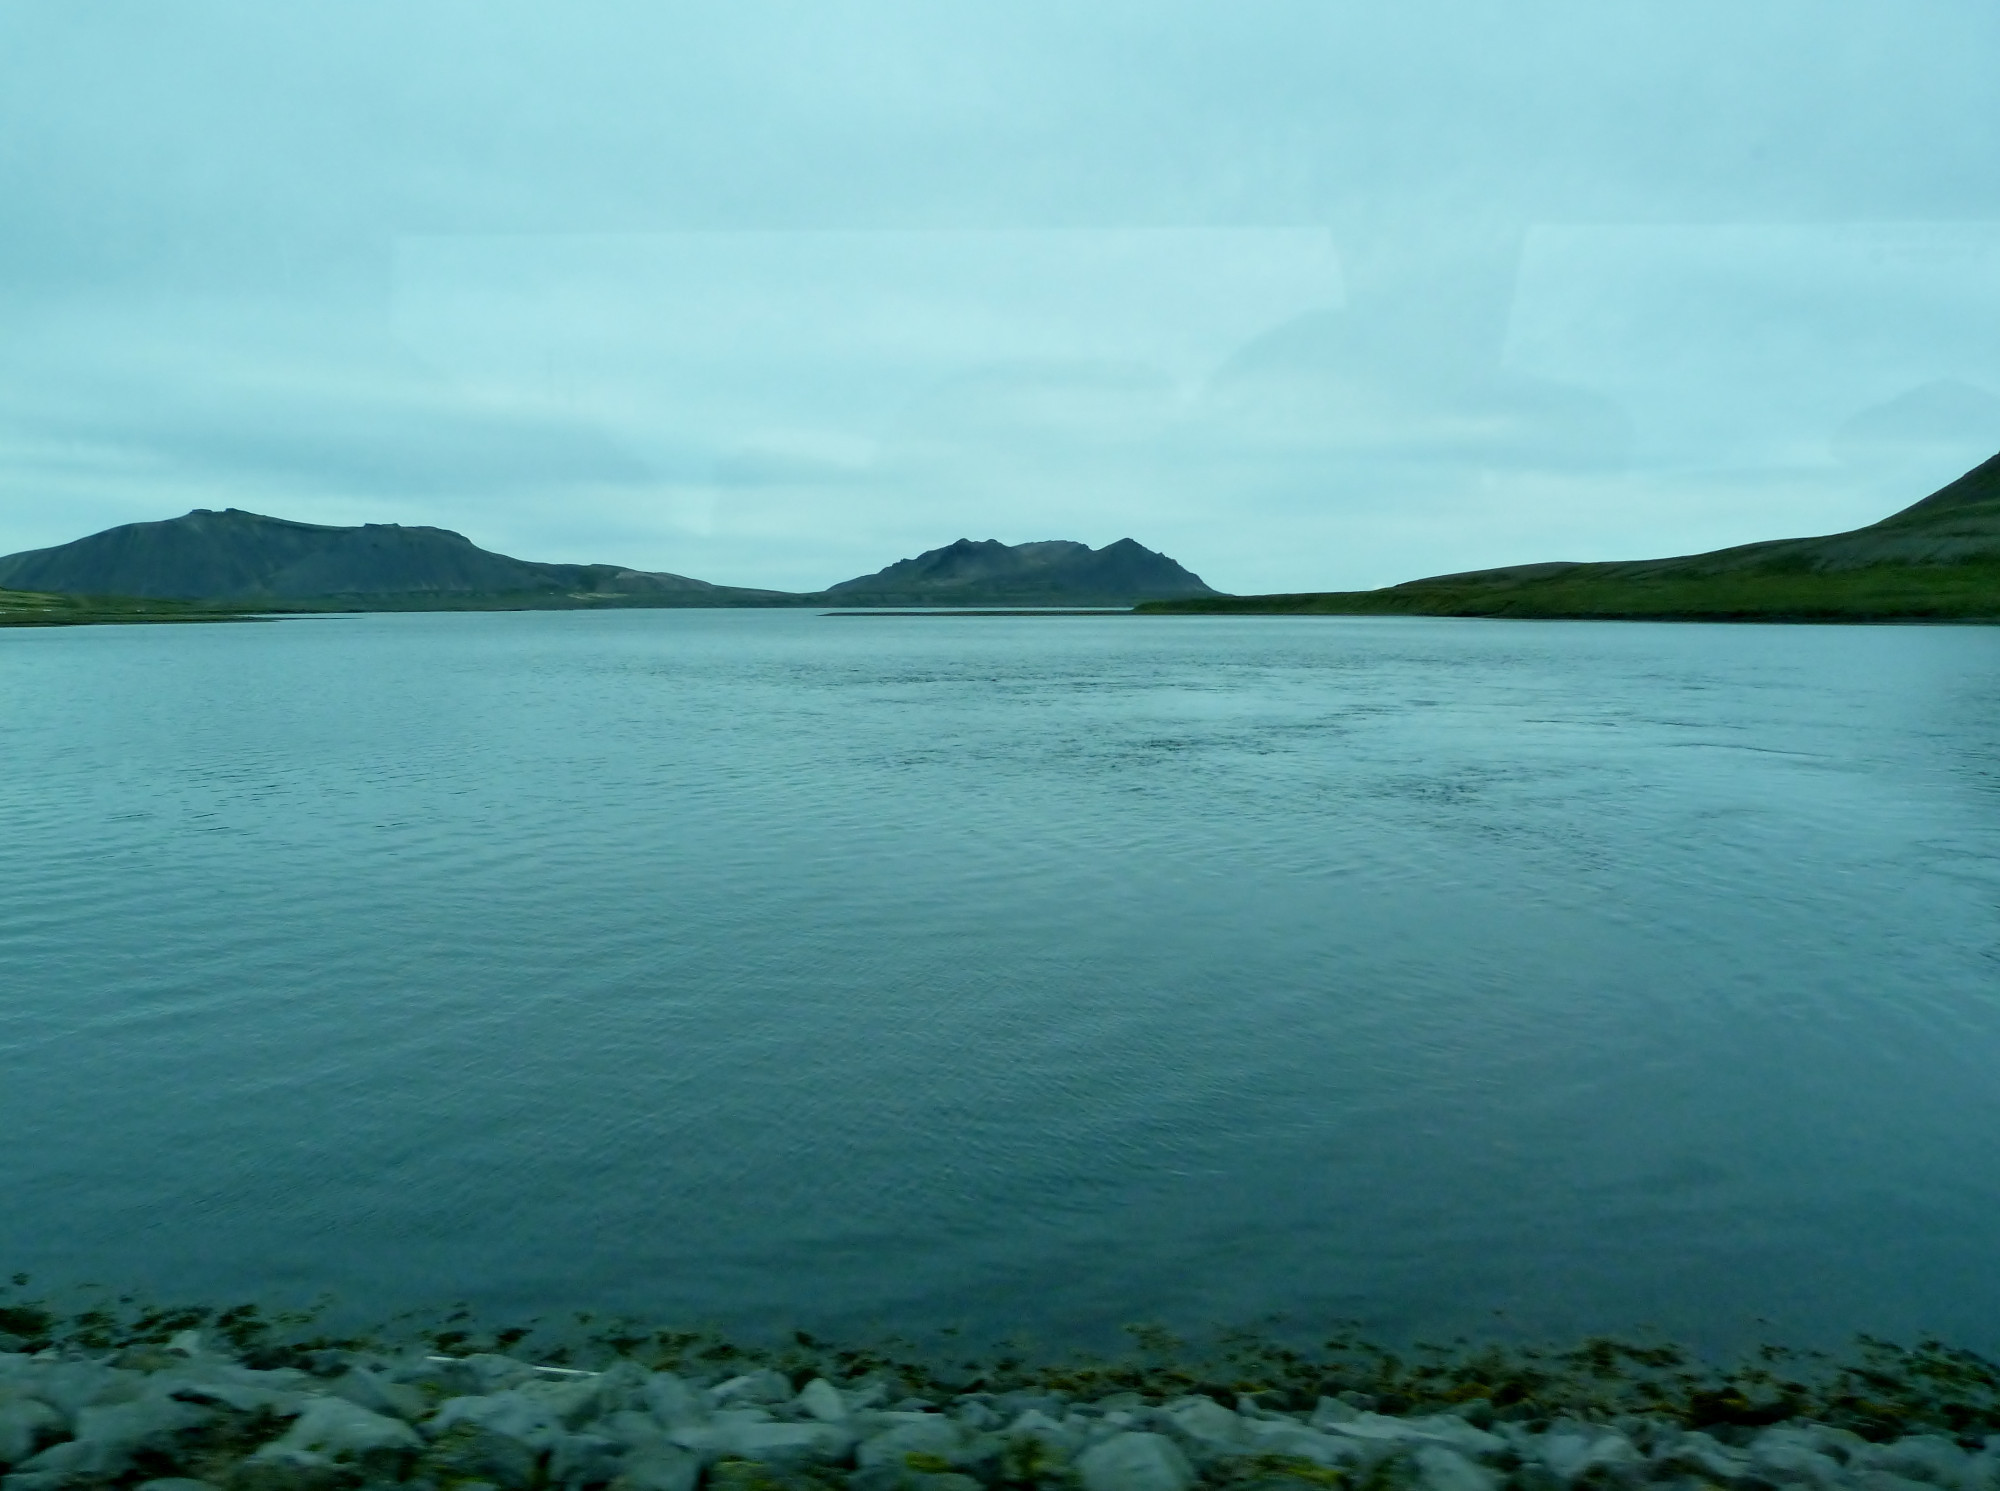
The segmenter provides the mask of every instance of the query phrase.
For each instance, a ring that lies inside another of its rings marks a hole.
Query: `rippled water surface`
[[[830,619],[793,611],[395,616],[0,634],[0,1267],[213,1299],[341,1297],[366,1313],[463,1297],[501,1314],[592,1307],[734,1328],[1025,1330],[1043,1342],[1105,1339],[1121,1321],[1357,1320],[1383,1336],[1658,1329],[1714,1344],[1932,1330],[1990,1349],[2000,1329],[2000,629],[1713,627],[1318,618]]]

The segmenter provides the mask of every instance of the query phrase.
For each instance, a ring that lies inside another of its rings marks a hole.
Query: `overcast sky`
[[[524,558],[612,561],[740,584],[814,588],[957,538],[1140,540],[1232,591],[1352,587],[1527,559],[1650,556],[1871,522],[2000,449],[2000,11],[1991,0],[1370,0],[910,0],[221,3],[198,0],[7,0],[0,8],[0,552],[64,541],[113,524],[229,505],[307,521],[437,523]]]

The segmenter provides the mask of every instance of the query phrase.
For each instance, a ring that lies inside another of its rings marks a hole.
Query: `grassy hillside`
[[[1194,598],[1149,603],[1136,609],[1153,613],[1246,614],[1407,614],[1534,618],[1819,621],[2000,621],[2000,459],[1999,455],[1918,503],[1868,527],[1823,537],[1777,540],[1669,559],[1599,563],[1552,562],[1432,577],[1372,591]]]
[[[1916,620],[2000,621],[2000,561],[1942,566],[1888,565],[1826,573],[1738,571],[1730,574],[1635,577],[1616,574],[1618,566],[1579,565],[1574,573],[1502,583],[1420,581],[1374,591],[1203,598],[1141,605],[1139,612],[1237,614],[1411,614],[1563,619],[1636,619],[1862,621]]]
[[[233,621],[251,619],[255,613],[242,608],[206,606],[196,603],[123,597],[83,596],[0,589],[0,626],[57,626],[111,623],[151,623]]]

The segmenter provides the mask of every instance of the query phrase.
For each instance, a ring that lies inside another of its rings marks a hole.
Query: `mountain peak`
[[[992,539],[977,541],[961,538],[945,546],[890,565],[878,572],[832,585],[825,593],[838,604],[1128,604],[1147,599],[1214,594],[1199,578],[1169,558],[1126,538],[1095,551],[1073,540],[1047,540],[1011,545]]]

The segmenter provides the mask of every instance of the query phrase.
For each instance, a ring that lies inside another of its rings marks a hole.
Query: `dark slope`
[[[1150,599],[1215,594],[1199,578],[1165,555],[1148,550],[1128,537],[1097,550],[1073,541],[1043,541],[1010,546],[994,540],[958,542],[896,563],[876,573],[835,584],[818,598],[831,605],[1007,605],[1129,604]]]
[[[727,588],[675,575],[634,571],[610,565],[548,564],[519,560],[484,550],[449,529],[382,524],[342,527],[301,523],[230,509],[197,510],[177,519],[119,526],[67,544],[0,558],[0,587],[39,592],[297,607],[329,605],[387,608],[499,605],[751,605],[792,603],[784,593]]]
[[[1996,456],[1929,496],[1870,526],[1829,536],[1767,541],[1689,556],[1605,563],[1553,562],[1430,577],[1374,591],[1231,597],[1165,602],[1147,610],[1289,614],[1417,614],[1559,618],[1805,620],[2000,620],[2000,456]]]

